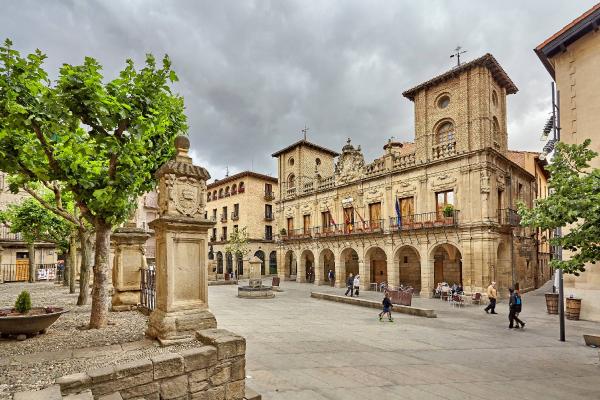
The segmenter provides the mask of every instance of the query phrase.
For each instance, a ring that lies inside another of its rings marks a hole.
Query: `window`
[[[287,227],[288,235],[291,235],[294,229],[294,225],[293,218],[291,217],[289,218],[287,218]]]
[[[372,222],[377,221],[381,219],[381,202],[379,202],[375,203],[369,204],[369,218]]]
[[[518,183],[517,196],[519,200],[523,200],[523,185],[520,183]]]
[[[494,144],[494,145],[498,147],[500,142],[500,128],[498,120],[494,115],[492,122],[492,137]]]
[[[345,230],[351,232],[354,228],[354,210],[353,206],[348,208],[344,208],[344,220]]]
[[[239,204],[237,203],[235,204],[234,205],[234,214],[237,216],[239,216]]]
[[[222,198],[223,196],[223,189],[221,189],[223,188],[219,189],[219,198]]]
[[[240,193],[244,193],[245,189],[245,185],[243,181],[239,183],[238,188],[238,192]]]
[[[455,141],[455,136],[454,125],[450,122],[443,122],[439,127],[436,134],[436,140],[437,144],[447,143]]]
[[[217,191],[215,191],[217,190],[213,191],[212,198],[214,200],[218,199],[217,198]]]
[[[211,200],[211,194],[209,191],[207,194],[207,202],[210,202]]]
[[[408,256],[404,256],[403,259],[403,263],[406,264],[408,263]]]
[[[331,215],[329,211],[326,211],[321,213],[321,217],[322,223],[323,228],[327,228],[331,226],[332,224]]]
[[[268,183],[265,183],[265,193],[268,194],[272,193],[272,185]]]
[[[290,157],[288,161],[289,166],[293,166],[295,162],[294,158],[292,157]]]
[[[414,213],[414,197],[406,197],[408,198],[403,198],[399,200],[400,204],[400,208],[401,216],[404,217],[412,216]]]
[[[311,220],[310,215],[304,215],[303,218],[303,228],[304,234],[308,234],[310,233],[311,225]]]
[[[498,98],[497,94],[495,90],[493,90],[492,93],[492,103],[494,107],[497,107],[498,105]]]
[[[271,220],[269,219],[273,219],[272,205],[268,204],[266,204],[265,207],[265,218]]]
[[[217,209],[215,209],[217,208],[213,209],[212,215],[212,219],[216,221],[217,215]]]
[[[223,222],[227,221],[227,211],[228,213],[227,207],[223,207],[222,210],[221,221]]]
[[[447,94],[443,95],[438,99],[437,104],[438,108],[443,109],[444,109],[448,106],[450,102],[450,98]]]
[[[268,240],[272,240],[273,236],[272,235],[272,226],[270,225],[266,225],[265,228],[265,239]]]
[[[288,188],[295,188],[295,176],[293,173],[289,175],[288,178],[287,183],[288,181]]]
[[[213,228],[212,231],[212,235],[211,240],[214,241],[216,240],[217,232],[217,228]]]
[[[237,194],[237,185],[235,184],[233,184],[231,190],[231,194],[233,195]]]
[[[223,241],[227,240],[227,227],[222,227],[222,231],[221,240]]]
[[[229,196],[230,194],[230,188],[228,185],[225,189],[225,196]]]
[[[320,158],[316,158],[315,163],[317,166],[321,165],[321,161]]]
[[[449,190],[449,191],[440,192],[436,193],[436,210],[438,214],[442,214],[442,212],[443,208],[447,205],[454,205],[454,195],[453,190]]]

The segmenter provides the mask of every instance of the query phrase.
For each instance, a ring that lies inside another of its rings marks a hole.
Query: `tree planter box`
[[[13,309],[0,309],[0,332],[3,336],[8,335],[26,335],[30,336],[39,333],[45,333],[46,329],[52,325],[62,314],[69,311],[62,308],[57,308],[49,307],[45,308],[41,307],[35,307],[27,314],[19,314],[14,312]]]

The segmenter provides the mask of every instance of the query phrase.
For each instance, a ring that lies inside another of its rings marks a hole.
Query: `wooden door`
[[[437,287],[437,284],[444,281],[443,268],[443,258],[436,258],[434,262],[434,286]]]
[[[346,233],[351,233],[354,229],[354,207],[344,208],[344,228]]]
[[[18,281],[28,281],[29,277],[29,259],[21,258],[23,259],[16,259],[16,269],[15,280]]]
[[[311,225],[310,219],[310,215],[304,215],[303,218],[303,224],[304,234],[307,235],[310,233]]]
[[[406,198],[400,199],[400,211],[402,216],[401,221],[402,225],[406,225],[409,226],[412,222],[413,217],[414,213],[414,197],[410,197]]]
[[[379,227],[379,223],[382,216],[381,215],[381,204],[382,203],[379,202],[375,203],[369,204],[369,213],[370,225],[372,229]]]

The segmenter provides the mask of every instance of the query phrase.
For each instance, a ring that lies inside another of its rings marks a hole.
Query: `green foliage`
[[[447,217],[453,217],[454,213],[454,206],[450,204],[446,204],[443,208],[442,211],[444,216]]]
[[[30,295],[28,291],[24,290],[18,295],[18,296],[16,300],[15,305],[14,307],[16,311],[23,314],[29,312],[32,308]]]
[[[586,263],[594,263],[600,259],[600,168],[590,168],[589,163],[598,154],[588,148],[591,142],[588,138],[582,145],[557,144],[552,162],[547,168],[551,174],[549,181],[550,195],[546,198],[537,200],[533,209],[529,210],[523,205],[518,206],[522,225],[547,230],[553,230],[560,227],[569,227],[562,232],[564,236],[551,238],[550,244],[554,246],[561,246],[572,253],[567,260],[552,260],[551,265],[564,271],[578,276],[580,272],[584,272]]]
[[[248,245],[248,241],[249,235],[248,235],[246,227],[241,228],[243,229],[234,230],[231,234],[228,243],[225,247],[225,251],[230,253],[243,259],[249,252]]]
[[[94,58],[86,57],[82,65],[64,64],[60,70],[57,81],[52,83],[43,67],[45,56],[39,49],[23,58],[8,39],[0,49],[0,169],[15,176],[15,186],[22,186],[32,182],[61,182],[71,194],[86,219],[114,225],[125,221],[135,207],[137,197],[155,188],[154,172],[173,155],[173,139],[187,130],[183,98],[172,93],[169,84],[177,80],[168,57],[164,57],[159,68],[153,55],[146,55],[145,67],[137,71],[132,60],[128,60],[117,78],[106,82],[101,72],[102,67]]]
[[[6,210],[0,212],[0,221],[10,227],[11,232],[16,233],[21,233],[23,240],[28,243],[32,243],[36,241],[54,242],[61,251],[65,251],[69,245],[69,237],[73,230],[73,225],[44,207],[37,200],[29,198],[20,203],[9,205]]]

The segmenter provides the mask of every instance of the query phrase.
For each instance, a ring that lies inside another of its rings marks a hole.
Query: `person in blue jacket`
[[[524,328],[525,324],[523,321],[518,318],[519,314],[522,309],[522,300],[519,292],[514,290],[513,288],[509,288],[510,297],[509,302],[509,329],[513,329],[513,327],[518,329],[520,324],[520,328]],[[516,321],[516,326],[513,325]]]
[[[382,300],[383,309],[381,313],[379,313],[379,319],[381,322],[383,317],[385,314],[389,314],[388,315],[389,322],[393,322],[392,316],[391,315],[392,303],[389,297],[389,294],[386,290],[385,295],[383,301]]]

